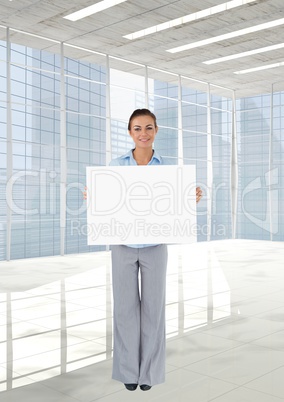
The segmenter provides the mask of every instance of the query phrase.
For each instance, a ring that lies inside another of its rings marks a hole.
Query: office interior
[[[283,128],[284,116],[284,8],[281,0],[255,0],[143,1],[127,0],[90,2],[26,0],[0,0],[0,389],[0,400],[4,402],[41,402],[145,401],[244,402],[248,401],[275,402],[284,400],[283,286],[284,194]],[[147,392],[130,392],[111,378],[113,344],[111,252],[107,245],[88,245],[87,204],[82,195],[86,184],[86,166],[103,166],[134,147],[126,127],[132,110],[145,107],[156,113],[159,129],[155,142],[155,151],[179,165],[194,165],[196,170],[196,182],[203,190],[203,197],[197,207],[196,243],[169,245],[166,308],[166,381]]]

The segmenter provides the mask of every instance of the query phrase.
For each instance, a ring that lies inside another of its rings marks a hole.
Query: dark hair
[[[152,117],[154,121],[155,127],[157,127],[156,116],[149,110],[145,108],[141,109],[136,109],[131,115],[129,119],[128,128],[129,131],[131,128],[131,123],[134,118],[141,116],[148,116]]]

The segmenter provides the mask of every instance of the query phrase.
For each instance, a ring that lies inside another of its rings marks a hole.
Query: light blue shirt
[[[130,151],[123,155],[115,159],[114,159],[110,162],[110,166],[137,166],[137,163],[133,156],[133,150],[130,150]],[[161,156],[155,151],[154,152],[151,159],[148,164],[149,165],[173,165],[175,164],[174,160],[169,158],[165,158]],[[151,246],[155,246],[155,244],[130,244],[132,245],[127,245],[128,247],[137,248],[142,248]]]
[[[125,154],[117,158],[112,160],[109,165],[112,166],[131,166],[136,165],[137,167],[137,163],[133,156],[133,152],[134,148]],[[175,164],[174,159],[162,157],[155,150],[154,152],[151,159],[148,164],[149,165],[173,165]]]

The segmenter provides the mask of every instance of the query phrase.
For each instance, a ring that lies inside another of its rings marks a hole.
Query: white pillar
[[[231,156],[231,210],[232,232],[232,238],[234,239],[236,238],[237,212],[238,187],[238,165],[237,144],[237,140],[236,117],[236,105],[235,92],[233,92],[232,105],[232,133]]]
[[[61,81],[60,85],[61,89],[60,94],[60,169],[61,173],[60,178],[60,254],[63,256],[65,253],[65,243],[66,221],[66,197],[67,175],[67,158],[66,135],[66,104],[65,87],[64,64],[64,45],[62,41],[61,46]]]
[[[212,211],[212,201],[213,197],[212,193],[213,187],[213,161],[212,142],[212,138],[211,115],[211,91],[210,84],[208,84],[207,101],[207,224],[208,228],[207,233],[207,241],[211,241]]]
[[[184,161],[183,150],[183,133],[182,114],[182,88],[181,77],[179,74],[178,79],[178,165],[183,165]]]
[[[107,54],[106,59],[106,165],[108,166],[110,161],[111,161],[112,156],[111,137],[111,115],[110,94],[110,70],[109,57]]]
[[[148,66],[145,65],[145,106],[148,110],[149,108],[149,90],[148,73]]]
[[[6,59],[7,67],[7,129],[7,160],[6,183],[6,196],[7,204],[6,202],[7,214],[6,242],[6,257],[7,261],[10,261],[11,255],[11,241],[12,219],[11,201],[12,199],[12,186],[7,185],[13,174],[13,159],[12,136],[12,118],[11,95],[11,55],[10,32],[8,27],[7,29],[7,50]]]

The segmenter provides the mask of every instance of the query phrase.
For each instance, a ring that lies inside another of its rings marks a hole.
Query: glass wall
[[[271,155],[270,176],[270,184],[269,195],[271,202],[271,211],[270,215],[271,219],[271,227],[270,227],[272,239],[276,241],[284,241],[284,155],[284,87],[284,82],[273,85],[272,103],[273,101],[272,130]]]
[[[179,125],[178,120],[178,77],[177,75],[159,71],[148,67],[149,105],[156,115],[159,129],[158,134],[155,139],[155,148],[159,154],[167,157],[170,163],[177,164],[178,162],[178,129]]]
[[[272,93],[237,100],[237,127],[238,149],[239,179],[237,233],[237,237],[242,238],[284,241],[284,196],[283,141],[284,113],[284,83],[280,82],[272,86]]]
[[[0,28],[0,260],[6,259],[6,218],[7,214],[6,203],[6,194],[5,190],[6,184],[7,150],[7,116],[6,99],[7,83],[6,76],[7,72],[6,67],[6,41],[2,40],[3,37],[5,37],[5,31]]]
[[[88,247],[87,240],[86,203],[81,195],[86,183],[86,165],[105,165],[106,146],[105,65],[100,57],[99,65],[94,55],[79,53],[84,61],[69,57],[79,55],[66,45],[63,67],[61,63],[61,48],[59,43],[55,43],[42,39],[38,41],[38,50],[12,41],[25,42],[24,33],[19,41],[18,34],[11,31],[10,63],[6,64],[6,41],[1,42],[1,87],[0,109],[1,139],[0,153],[1,185],[3,189],[0,202],[0,235],[1,239],[0,258],[6,259],[6,226],[11,233],[10,259],[57,255],[61,253],[62,236],[59,235],[64,229],[64,253],[74,253],[99,250],[106,247]],[[11,157],[7,154],[6,139],[8,131],[6,115],[8,97],[11,98],[11,129],[12,146]],[[66,187],[66,216],[62,227],[60,199],[61,186]],[[7,91],[6,66],[10,67],[11,94]],[[10,159],[12,168],[12,176],[6,184],[6,168]],[[63,181],[62,155],[66,154],[66,182]],[[6,196],[11,213],[11,224],[6,209]],[[62,132],[62,113],[66,123]],[[40,49],[51,47],[53,52]],[[62,89],[62,77],[66,88]]]
[[[270,207],[268,194],[270,162],[270,154],[271,98],[271,94],[239,99],[237,102],[237,127],[239,183],[237,221],[237,238],[270,240]]]
[[[25,34],[10,31],[10,52],[7,52],[6,29],[0,28],[0,185],[2,189],[0,196],[0,260],[7,259],[7,248],[11,259],[52,255],[63,253],[77,253],[104,249],[104,247],[88,247],[87,239],[86,203],[82,200],[87,165],[106,165],[109,160],[128,151],[134,145],[127,131],[128,118],[135,108],[149,107],[156,114],[160,131],[155,142],[155,149],[174,163],[195,164],[198,184],[203,188],[204,196],[198,207],[198,241],[232,238],[231,159],[233,124],[233,104],[231,91],[174,74],[69,45],[40,38],[34,48],[26,46]],[[274,85],[273,93],[240,99],[236,103],[236,124],[238,167],[237,238],[283,240],[284,222],[283,146],[284,96],[282,83]],[[62,186],[66,186],[66,216],[60,203]],[[11,124],[7,119],[11,114]]]
[[[210,113],[212,140],[212,173],[213,177],[212,182],[212,209],[211,232],[211,240],[218,240],[230,238],[232,237],[231,207],[232,203],[231,194],[231,158],[233,125],[232,124],[232,106],[231,91],[221,90],[217,87],[210,85],[211,107]]]
[[[45,51],[33,49],[22,45],[11,43],[11,92],[13,172],[12,181],[12,201],[11,205],[12,213],[11,248],[11,259],[59,254],[59,195],[55,191],[60,178],[60,77],[60,62],[58,56]]]
[[[194,81],[184,78],[181,83],[182,89],[181,93],[182,109],[182,128],[183,150],[184,164],[192,164],[196,166],[197,184],[203,189],[204,195],[198,207],[197,226],[198,232],[198,240],[206,241],[210,235],[210,223],[211,218],[208,214],[208,204],[210,203],[212,182],[211,177],[208,177],[208,161],[211,160],[211,147],[210,143],[211,139],[209,128],[208,113],[210,106],[208,100],[208,85],[205,83],[198,83],[198,89],[194,89]]]
[[[64,49],[64,63],[66,114],[66,149],[67,159],[66,208],[65,253],[76,253],[101,250],[105,247],[87,246],[87,227],[86,204],[82,196],[86,182],[86,167],[105,165],[106,159],[106,58],[86,51],[80,50],[79,54],[67,46]],[[76,59],[79,56],[82,60]]]
[[[11,259],[95,251],[105,247],[88,247],[87,240],[86,204],[81,194],[85,186],[87,165],[104,166],[112,159],[128,151],[133,145],[127,130],[128,119],[134,109],[148,107],[156,114],[159,127],[159,132],[155,142],[155,149],[174,164],[192,164],[196,166],[197,184],[203,188],[204,196],[198,207],[197,230],[199,241],[228,238],[232,237],[231,224],[230,173],[232,126],[232,108],[231,91],[174,74],[69,45],[40,38],[34,48],[25,46],[25,34],[19,34],[10,29],[11,51],[11,63],[6,63],[6,41],[1,41],[1,74],[0,123],[2,128],[0,140],[1,164],[1,185],[5,190],[7,161],[6,133],[9,132],[6,119],[7,100],[11,96],[12,125],[12,186],[7,194],[12,212],[11,224],[7,218],[4,190],[0,200],[0,234],[1,238],[0,259],[6,259],[7,239],[6,227],[11,226]],[[7,91],[6,64],[11,72],[11,95]],[[66,188],[66,204],[63,195],[62,188]]]
[[[124,154],[131,149],[134,145],[132,140],[128,133],[127,127],[129,118],[133,111],[136,109],[145,107],[146,100],[145,85],[145,66],[110,57],[109,59],[110,71],[110,101],[111,123],[111,159],[115,158]]]

